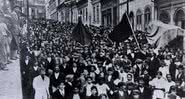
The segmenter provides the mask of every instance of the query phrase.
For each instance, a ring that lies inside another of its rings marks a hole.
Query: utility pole
[[[26,0],[26,14],[27,12],[26,20],[27,24],[26,22],[27,26],[27,39],[30,44],[29,35],[30,37],[29,24],[29,0]]]
[[[127,0],[127,15],[129,15],[129,0]]]

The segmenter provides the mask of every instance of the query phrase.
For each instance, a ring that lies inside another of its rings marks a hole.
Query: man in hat
[[[147,85],[145,84],[144,80],[145,79],[140,77],[138,82],[139,84],[137,88],[140,93],[140,99],[152,99],[152,92],[151,88]]]

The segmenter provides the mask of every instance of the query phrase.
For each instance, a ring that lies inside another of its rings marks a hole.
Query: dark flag
[[[126,13],[124,13],[124,14],[121,21],[118,25],[114,27],[113,31],[109,34],[109,38],[114,42],[122,42],[129,38],[129,36],[133,34],[132,32],[132,28],[129,22],[129,21],[128,17]]]
[[[72,32],[72,38],[78,42],[83,45],[87,45],[91,43],[91,41],[92,37],[90,33],[87,29],[83,24],[81,20],[81,19],[80,17],[77,25],[76,25]]]

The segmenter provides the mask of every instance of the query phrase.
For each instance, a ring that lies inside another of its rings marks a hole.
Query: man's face
[[[58,73],[60,70],[59,66],[56,66],[55,68],[55,72]]]
[[[40,74],[43,75],[47,74],[46,73],[44,69],[42,70],[41,70]]]
[[[88,83],[89,85],[92,81],[89,77],[87,81]]]
[[[170,82],[172,81],[171,75],[167,75],[167,79],[169,83]]]
[[[132,81],[132,76],[130,75],[128,75],[127,78],[128,81]]]
[[[62,91],[65,87],[64,83],[61,83],[59,87]]]
[[[159,79],[162,77],[158,72],[157,77]]]
[[[144,81],[142,80],[139,81],[139,86],[143,86],[142,87],[144,86]]]

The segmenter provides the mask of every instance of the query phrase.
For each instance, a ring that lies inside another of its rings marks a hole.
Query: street
[[[0,71],[0,93],[1,91],[0,95],[0,99],[22,99],[22,93],[21,82],[20,69],[19,60],[14,60],[13,63],[9,64],[8,67],[9,70],[7,71]]]

